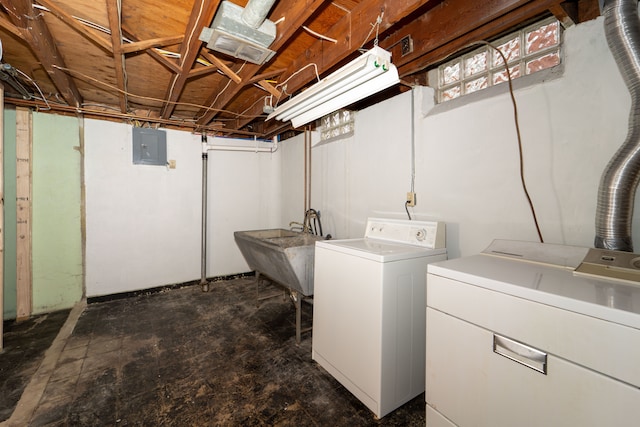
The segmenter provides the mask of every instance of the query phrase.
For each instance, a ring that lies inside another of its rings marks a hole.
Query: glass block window
[[[352,135],[354,131],[354,120],[355,114],[351,111],[342,109],[323,117],[321,120],[321,141],[326,141],[346,136]]]
[[[510,74],[512,79],[527,75],[559,65],[561,61],[561,26],[555,18],[550,18],[510,34],[492,43],[503,54],[506,59]],[[507,71],[502,56],[496,50],[486,45],[449,61],[438,68],[437,94],[438,102],[443,102],[508,81]]]

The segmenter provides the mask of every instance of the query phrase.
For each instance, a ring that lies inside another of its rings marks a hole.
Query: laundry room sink
[[[315,242],[324,238],[320,236],[283,229],[268,229],[262,230],[238,231],[234,233],[235,241],[248,264],[251,269],[288,288],[305,296],[313,296],[313,279]]]

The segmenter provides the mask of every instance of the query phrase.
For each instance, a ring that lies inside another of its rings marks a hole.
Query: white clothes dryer
[[[592,426],[610,426],[637,425],[640,416],[640,255],[620,252],[542,243],[496,240],[483,253],[429,265],[427,281],[426,380],[426,422],[429,427]]]

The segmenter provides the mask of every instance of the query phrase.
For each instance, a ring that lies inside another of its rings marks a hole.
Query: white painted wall
[[[208,257],[207,272],[209,277],[221,276],[250,271],[235,242],[233,235],[233,231],[276,228],[280,228],[280,204],[281,194],[280,171],[280,152],[266,153],[221,151],[210,151],[208,155],[208,175],[209,179],[208,194]],[[215,138],[213,142],[222,144],[249,145],[245,142]]]
[[[202,148],[199,136],[188,132],[167,130],[167,159],[176,160],[176,170],[163,167],[132,164],[131,126],[103,121],[87,120],[85,126],[86,246],[86,293],[88,297],[120,293],[200,279]],[[233,230],[275,227],[280,216],[279,203],[279,153],[227,152],[216,151],[209,154],[208,218],[207,273],[210,277],[249,271],[233,240]],[[236,143],[242,142],[209,138],[209,142]]]
[[[603,18],[571,27],[564,34],[565,63],[562,77],[516,91],[525,162],[525,175],[545,242],[593,247],[595,214],[598,184],[604,167],[626,136],[630,99],[606,43],[603,28]],[[444,220],[447,224],[447,245],[450,258],[481,252],[494,238],[536,240],[537,236],[530,211],[520,184],[517,142],[510,98],[506,92],[471,102],[433,107],[432,89],[422,88],[415,92],[415,137],[417,206],[411,210],[413,218]],[[354,137],[313,147],[312,205],[322,211],[324,229],[338,238],[362,237],[367,216],[406,218],[404,199],[411,182],[411,93],[406,93],[357,113]],[[283,218],[291,206],[302,202],[290,200],[298,194],[289,190],[292,180],[283,182],[284,205]],[[282,143],[283,159],[288,159],[288,151],[301,150],[302,136]],[[636,217],[632,235],[637,246],[640,241],[640,221]]]
[[[153,166],[136,166],[131,163],[131,126],[87,119],[85,131],[85,160],[87,225],[86,294],[90,297],[200,279],[201,138],[188,132],[168,131],[168,158],[178,161],[176,170]],[[524,148],[526,178],[546,242],[593,246],[597,186],[604,167],[626,136],[630,98],[605,42],[602,18],[575,26],[565,33],[565,63],[563,77],[516,90]],[[511,102],[506,92],[470,102],[433,107],[431,88],[421,88],[414,93],[414,103],[417,206],[411,210],[413,218],[444,220],[447,224],[447,244],[450,258],[478,253],[495,238],[536,240],[535,228],[519,182],[517,146]],[[406,93],[357,113],[354,137],[323,144],[315,144],[312,153],[311,207],[320,210],[324,231],[339,239],[363,236],[365,220],[371,216],[406,218],[404,201],[411,184],[411,93]],[[233,239],[233,231],[285,227],[292,221],[302,221],[304,212],[303,135],[282,142],[277,153],[231,152],[209,152],[208,276],[217,276],[249,271]],[[640,241],[639,220],[633,226],[635,243]],[[215,143],[252,144],[216,138]]]
[[[305,187],[305,182],[304,177],[305,171],[304,134],[297,137],[284,141],[281,146],[285,146],[281,151],[281,155],[282,169],[281,167],[282,196],[280,202],[282,215],[280,220],[282,227],[289,228],[291,222],[303,223],[305,214],[305,205],[304,201]],[[320,208],[317,204],[317,198],[312,188],[310,195],[310,207],[316,209]],[[319,133],[315,132],[310,132],[311,144],[316,144],[319,140]],[[312,157],[316,153],[312,149],[311,153]]]

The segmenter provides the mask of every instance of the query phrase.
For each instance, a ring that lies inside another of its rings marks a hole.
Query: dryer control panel
[[[420,221],[374,218],[368,218],[367,225],[364,237],[394,242],[419,246],[431,249],[446,248],[445,233],[445,223],[437,221]]]
[[[600,278],[623,282],[629,284],[640,285],[640,254],[627,252],[595,248],[590,248],[583,261],[576,269],[573,274],[577,275],[594,276]]]

